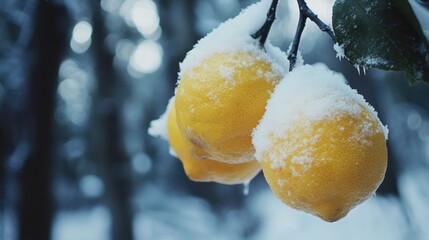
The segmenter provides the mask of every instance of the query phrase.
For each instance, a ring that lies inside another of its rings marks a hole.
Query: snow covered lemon
[[[253,46],[247,50],[243,50],[215,53],[209,56],[198,65],[184,73],[177,88],[176,99],[177,118],[181,134],[192,143],[191,149],[194,156],[203,159],[210,159],[233,164],[249,162],[254,160],[254,150],[251,140],[252,131],[263,115],[267,101],[276,84],[281,80],[282,74],[273,68],[273,64],[266,52],[257,46]]]
[[[342,75],[333,73],[323,66],[302,66],[297,68],[282,80],[274,92],[267,106],[267,111],[254,133],[253,141],[256,151],[256,157],[261,164],[264,175],[273,192],[283,201],[291,207],[316,215],[326,221],[336,221],[343,217],[354,207],[372,196],[384,178],[387,165],[387,150],[386,146],[387,130],[381,123],[374,109],[354,90],[345,84],[345,80]]]
[[[260,164],[255,160],[247,163],[237,164],[229,164],[211,160],[204,160],[196,159],[191,155],[189,147],[190,143],[186,139],[182,137],[179,131],[176,119],[176,113],[174,103],[168,111],[167,119],[168,139],[172,149],[173,149],[182,163],[185,171],[187,175],[191,180],[205,182],[211,181],[226,184],[239,184],[248,182],[255,177],[260,170]]]
[[[249,162],[254,160],[254,150],[251,140],[252,132],[263,115],[267,101],[275,86],[284,75],[287,64],[287,58],[281,50],[272,46],[269,41],[261,48],[259,41],[251,36],[264,24],[271,1],[263,0],[248,7],[235,17],[224,22],[197,43],[192,50],[188,52],[180,67],[178,87],[176,93],[176,102],[177,120],[181,134],[191,142],[191,154],[198,159],[209,159],[232,164]]]

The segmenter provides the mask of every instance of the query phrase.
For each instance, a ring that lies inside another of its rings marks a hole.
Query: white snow
[[[369,55],[371,56],[366,56],[363,58],[358,59],[358,62],[363,62],[366,66],[383,65],[388,66],[390,65],[388,60],[385,59],[380,57],[381,56],[373,56]]]
[[[160,186],[149,182],[136,192],[133,200],[134,206],[133,231],[135,240],[182,239],[225,240],[230,239],[242,239],[245,235],[248,240],[273,239],[284,239],[305,240],[309,239],[326,240],[378,240],[382,239],[397,240],[411,239],[420,240],[427,240],[429,235],[427,224],[429,209],[427,198],[429,194],[428,179],[428,168],[421,168],[411,170],[398,178],[399,197],[387,197],[380,195],[372,197],[352,210],[346,217],[334,223],[327,223],[307,213],[290,208],[283,203],[265,186],[255,186],[255,191],[245,199],[242,207],[234,209],[224,208],[228,211],[216,211],[203,199],[188,195],[175,185],[173,189]],[[52,240],[110,240],[111,216],[107,208],[99,205],[92,208],[82,208],[67,210],[62,210],[57,213],[54,220],[52,235]],[[4,239],[16,239],[9,232],[15,228],[16,221],[12,220],[7,210],[0,213],[0,233],[4,233]],[[253,222],[259,223],[249,234],[249,227],[254,227]],[[243,218],[250,219],[243,222]]]
[[[295,68],[299,66],[304,65],[304,61],[301,53],[298,49],[297,53],[296,58]],[[292,48],[293,42],[289,45],[287,52],[287,53],[291,53],[290,52]]]
[[[57,240],[106,240],[111,239],[109,235],[109,230],[111,227],[111,217],[109,211],[106,207],[102,206],[98,206],[90,210],[84,211],[62,211],[58,213],[55,217],[54,222],[52,233],[52,239]]]
[[[429,179],[428,168],[421,165],[419,167],[415,167],[412,171],[407,171],[399,176],[398,181],[398,186],[403,206],[409,218],[409,222],[413,229],[414,239],[428,239],[429,235],[429,229],[427,226],[427,221],[429,214],[429,206],[427,201],[429,194],[429,186],[427,183]]]
[[[419,168],[401,175],[398,180],[399,196],[395,197],[376,196],[369,199],[355,208],[344,218],[334,223],[327,223],[309,214],[288,207],[282,202],[267,188],[257,186],[253,194],[246,198],[241,208],[234,209],[225,208],[229,211],[216,211],[203,199],[177,192],[177,188],[173,189],[163,187],[149,183],[136,192],[133,201],[135,208],[133,223],[134,240],[179,239],[202,239],[213,240],[242,239],[246,231],[246,239],[254,240],[265,239],[287,239],[302,240],[307,239],[330,240],[372,240],[387,239],[392,240],[415,239],[419,240],[428,239],[429,231],[427,224],[427,217],[429,213],[429,207],[427,197],[429,193],[427,168]],[[110,240],[112,218],[107,207],[99,205],[93,208],[82,208],[70,210],[62,210],[57,213],[54,220],[52,235],[53,240]],[[7,232],[15,226],[7,226],[15,223],[5,211],[0,213],[0,221],[8,225],[3,225],[4,239],[15,239],[13,234]],[[249,234],[249,222],[255,222],[259,223]],[[250,221],[243,221],[243,217],[248,217]]]
[[[168,136],[168,118],[167,120],[168,113],[174,102],[175,95],[169,99],[169,101],[165,111],[159,118],[152,121],[151,120],[150,126],[148,130],[149,135],[153,136],[154,137],[159,137],[164,140],[169,141]],[[169,149],[169,154],[174,157],[178,157],[174,150],[170,146]]]
[[[265,45],[267,51],[263,51],[259,44],[259,40],[251,37],[263,24],[265,21],[267,12],[270,6],[271,2],[270,0],[263,0],[252,5],[245,9],[236,17],[228,20],[221,24],[210,33],[203,38],[199,40],[197,44],[187,54],[184,60],[180,63],[179,82],[185,72],[186,72],[202,62],[205,59],[215,53],[234,52],[240,51],[247,52],[253,52],[257,57],[272,63],[274,71],[284,74],[288,66],[286,66],[288,61],[283,57],[280,50],[273,47],[268,40]],[[221,71],[228,77],[230,72]],[[275,62],[280,59],[279,63]]]
[[[425,239],[423,238],[413,238],[414,235],[410,233],[407,217],[400,202],[397,198],[390,197],[372,197],[354,209],[344,218],[334,223],[327,223],[307,213],[290,208],[286,206],[268,190],[260,191],[249,205],[250,211],[260,217],[260,224],[257,232],[249,239],[289,239],[304,240],[308,239],[327,240],[342,240],[346,239],[351,240],[366,240],[387,239],[391,240],[414,239]],[[425,220],[420,222],[425,225]]]
[[[293,130],[298,122],[303,131],[313,131],[305,126],[310,126],[314,122],[329,118],[333,118],[339,113],[346,113],[355,115],[359,115],[362,111],[361,107],[365,107],[373,119],[378,119],[377,114],[373,107],[368,104],[362,96],[348,86],[343,75],[339,73],[332,72],[324,64],[317,64],[312,66],[308,65],[299,66],[286,76],[275,89],[266,107],[266,111],[262,119],[254,131],[252,140],[256,151],[255,156],[258,161],[262,161],[262,155],[275,144],[272,140],[281,138],[286,133]],[[283,159],[289,154],[287,153],[300,148],[300,144],[292,142],[285,142],[282,146],[283,151],[269,153],[276,161],[272,162],[272,168],[284,167]],[[304,167],[312,162],[311,156],[312,146],[317,143],[318,133],[313,133],[311,138],[305,140],[308,147],[300,156],[294,156],[294,161],[298,163],[302,163]],[[359,127],[359,132],[353,137],[355,141],[362,141],[362,144],[367,144],[364,140],[363,135],[372,135],[376,133],[370,130],[363,120],[362,126]],[[383,132],[387,140],[387,129],[379,121],[379,132]]]
[[[174,101],[174,97],[171,97],[169,101],[165,111],[158,119],[151,121],[150,126],[148,130],[149,135],[153,136],[154,137],[160,137],[160,138],[168,141],[168,140],[167,117],[168,113]]]
[[[235,85],[234,78],[233,80],[233,75],[235,71],[235,69],[231,67],[221,66],[219,68],[219,72],[220,72],[222,77],[226,79],[227,81],[233,83],[231,84]]]
[[[265,46],[265,49],[269,56],[282,66],[285,72],[285,74],[287,74],[289,69],[289,62],[287,54],[290,50],[292,43],[291,43],[289,48],[287,52],[282,51],[280,48],[274,46],[268,41]],[[304,64],[304,60],[303,59],[300,51],[297,52],[296,66],[299,66]]]

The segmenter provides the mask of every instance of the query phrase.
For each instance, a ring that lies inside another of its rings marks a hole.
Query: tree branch
[[[295,66],[296,62],[297,54],[299,46],[300,41],[301,39],[302,33],[305,27],[307,17],[304,17],[306,16],[300,14],[299,19],[299,20],[295,36],[293,41],[292,46],[288,55],[288,59],[290,62],[289,67],[289,71],[292,71]]]
[[[272,25],[275,19],[275,18],[277,7],[279,0],[273,0],[270,7],[269,11],[268,11],[266,20],[262,27],[254,34],[250,35],[255,39],[257,39],[259,38],[260,45],[263,47],[266,41]]]
[[[329,26],[320,20],[316,14],[308,7],[305,1],[306,0],[298,0],[298,2],[302,2],[300,7],[300,11],[303,11],[305,15],[306,16],[318,26],[320,30],[326,32],[331,38],[335,43],[336,41],[336,40],[333,32]]]
[[[298,5],[300,13],[299,20],[295,37],[292,44],[292,47],[288,55],[288,60],[290,61],[290,65],[289,70],[292,71],[295,66],[298,48],[302,33],[305,27],[306,21],[308,17],[312,21],[318,26],[320,30],[327,33],[331,37],[334,42],[336,42],[336,40],[333,32],[329,26],[319,19],[317,15],[308,7],[305,0],[297,0]]]

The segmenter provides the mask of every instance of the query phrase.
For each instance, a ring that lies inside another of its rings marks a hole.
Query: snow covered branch
[[[279,0],[273,0],[269,10],[267,14],[267,17],[265,22],[261,28],[254,34],[251,36],[256,39],[260,38],[259,39],[260,45],[263,46],[264,46],[265,43],[272,25],[275,19],[275,18],[277,7]]]
[[[304,0],[297,0],[299,8],[300,13],[299,18],[297,29],[292,45],[291,49],[288,55],[288,58],[290,62],[290,71],[292,71],[295,66],[296,62],[297,53],[302,34],[303,30],[304,30],[307,18],[314,22],[318,26],[320,30],[325,32],[332,38],[335,43],[336,40],[333,32],[329,26],[319,19],[317,15],[309,8]]]

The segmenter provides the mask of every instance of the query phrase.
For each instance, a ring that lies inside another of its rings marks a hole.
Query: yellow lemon
[[[319,68],[303,67],[295,73],[293,72],[280,83],[267,107],[267,112],[254,134],[254,140],[257,158],[261,163],[263,173],[272,191],[284,202],[294,208],[305,211],[318,216],[326,221],[332,222],[341,219],[353,208],[374,194],[384,178],[387,166],[387,153],[386,140],[384,128],[373,109],[356,92],[346,85],[340,76]]]
[[[239,184],[248,182],[258,174],[260,170],[260,166],[256,159],[247,163],[235,164],[229,164],[211,160],[194,159],[189,149],[190,142],[187,142],[187,139],[182,137],[179,130],[176,119],[176,113],[174,104],[171,105],[167,117],[167,121],[168,137],[171,148],[173,149],[182,163],[185,171],[187,175],[191,180],[203,182],[209,182],[211,181],[224,184]]]
[[[249,162],[254,160],[254,150],[251,140],[251,134],[264,112],[267,100],[276,85],[282,77],[282,72],[273,66],[273,62],[264,50],[254,47],[254,49],[231,52],[225,52],[212,54],[200,63],[184,72],[177,89],[176,96],[177,119],[181,135],[191,142],[191,151],[194,157],[202,159],[209,159],[233,164]]]

